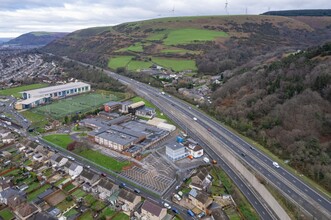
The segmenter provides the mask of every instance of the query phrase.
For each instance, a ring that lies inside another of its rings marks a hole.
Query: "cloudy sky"
[[[216,15],[225,15],[225,0],[0,0],[0,37],[15,37],[21,34],[33,31],[45,31],[70,32],[79,29],[96,26],[114,25],[125,22],[162,17],[177,16]],[[327,0],[228,0],[228,12],[230,15],[239,14],[245,14],[247,9],[247,14],[259,14],[268,10],[303,9],[326,9],[331,8],[331,1]]]

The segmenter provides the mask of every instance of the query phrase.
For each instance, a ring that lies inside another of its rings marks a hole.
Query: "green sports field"
[[[100,94],[84,94],[86,95],[81,95],[73,97],[68,97],[68,98],[56,101],[54,103],[39,107],[32,109],[31,111],[38,114],[51,116],[49,117],[53,118],[58,119],[65,117],[66,115],[70,115],[78,113],[82,113],[90,111],[96,108],[109,101],[112,101],[118,99],[114,96],[108,96]]]

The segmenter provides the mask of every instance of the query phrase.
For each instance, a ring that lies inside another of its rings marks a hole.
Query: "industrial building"
[[[61,85],[53,86],[37,89],[21,92],[23,101],[20,101],[15,104],[15,108],[19,110],[22,109],[26,109],[35,107],[39,105],[47,103],[54,99],[65,98],[65,97],[74,95],[87,92],[91,90],[91,86],[89,84],[81,82],[71,82],[73,83],[69,83]]]

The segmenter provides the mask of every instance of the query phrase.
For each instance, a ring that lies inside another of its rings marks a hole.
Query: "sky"
[[[16,37],[24,33],[35,31],[70,32],[88,27],[103,26],[109,26],[131,21],[143,20],[162,17],[183,16],[214,15],[228,15],[247,14],[259,14],[271,10],[310,9],[331,9],[331,0],[231,0],[227,0],[228,4],[226,12],[225,6],[226,0],[0,0],[0,38],[5,38]]]

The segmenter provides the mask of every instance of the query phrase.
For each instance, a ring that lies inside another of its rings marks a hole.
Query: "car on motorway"
[[[171,209],[171,206],[167,203],[166,202],[163,204],[165,208],[170,209]]]
[[[245,157],[247,155],[243,152],[241,152],[241,156]]]
[[[139,189],[135,188],[134,191],[135,193],[140,194],[141,192]]]
[[[194,119],[192,120],[197,121],[197,118],[195,117],[192,118]]]
[[[211,128],[207,128],[208,131],[211,132]]]
[[[280,168],[279,164],[277,162],[273,162],[273,166],[277,168]]]

